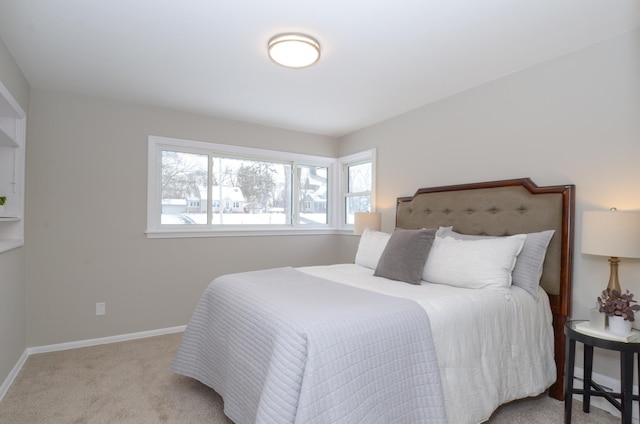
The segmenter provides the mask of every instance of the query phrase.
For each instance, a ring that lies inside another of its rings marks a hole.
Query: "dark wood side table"
[[[632,424],[632,405],[634,400],[640,401],[640,396],[633,394],[634,356],[640,353],[640,337],[628,342],[614,341],[582,333],[576,330],[576,325],[583,321],[568,321],[565,327],[566,345],[564,389],[565,387],[565,424],[571,424],[571,416],[572,394],[583,394],[583,412],[589,413],[591,396],[603,397],[621,412],[623,424]],[[616,351],[620,352],[621,382],[621,392],[617,393],[605,391],[603,387],[592,381],[592,374],[593,352],[594,347]],[[576,340],[584,344],[584,376],[582,389],[573,389]],[[638,374],[640,380],[640,354],[638,360]]]

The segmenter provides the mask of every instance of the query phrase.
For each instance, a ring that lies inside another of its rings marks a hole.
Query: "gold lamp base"
[[[607,288],[608,291],[616,290],[618,293],[622,293],[618,278],[618,264],[620,263],[620,259],[617,257],[609,257],[610,267],[610,276]]]

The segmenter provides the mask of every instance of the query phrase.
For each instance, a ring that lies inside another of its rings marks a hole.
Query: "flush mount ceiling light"
[[[278,34],[269,40],[268,47],[269,55],[273,61],[283,66],[293,68],[301,68],[309,66],[317,62],[320,56],[320,45],[317,40],[307,35],[296,33]]]

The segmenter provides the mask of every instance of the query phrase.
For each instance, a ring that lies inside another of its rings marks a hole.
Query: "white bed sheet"
[[[499,405],[517,399],[540,394],[555,382],[554,341],[551,312],[548,297],[541,288],[537,301],[522,289],[515,287],[499,291],[488,289],[466,289],[424,282],[419,286],[373,276],[374,270],[354,264],[340,264],[327,266],[301,267],[300,271],[330,280],[388,295],[414,300],[424,308],[429,315],[432,333],[440,370],[448,422],[454,424],[485,422]]]

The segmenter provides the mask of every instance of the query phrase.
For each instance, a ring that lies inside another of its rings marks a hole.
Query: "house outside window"
[[[339,229],[348,230],[349,225],[340,210],[344,208],[346,198],[340,199],[340,181],[348,181],[347,187],[351,188],[347,207],[350,212],[371,207],[373,168],[370,152],[368,156],[348,158],[346,175],[339,159],[184,140],[149,136],[149,161],[147,235],[151,237],[200,237],[235,234],[239,235],[293,233],[306,234],[313,232],[334,232]]]
[[[302,165],[297,167],[298,179],[298,187],[297,191],[300,199],[299,214],[298,220],[302,225],[325,224],[329,224],[329,218],[328,208],[329,202],[329,175],[330,168],[325,166],[310,166]]]

